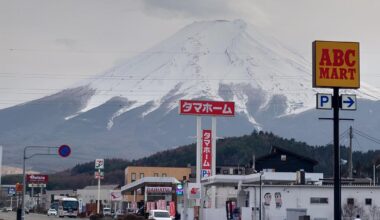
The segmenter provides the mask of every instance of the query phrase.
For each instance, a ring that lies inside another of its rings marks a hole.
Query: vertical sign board
[[[333,109],[334,156],[334,219],[341,219],[341,175],[340,158],[339,131],[339,108],[346,110],[356,110],[356,97],[353,95],[347,95],[339,96],[339,89],[356,89],[360,88],[360,71],[359,66],[360,62],[359,57],[359,42],[345,42],[323,41],[315,41],[313,44],[313,88],[333,88],[333,95],[321,94],[317,94],[317,109]]]
[[[359,42],[345,42],[323,41],[315,41],[313,44],[313,88],[340,88],[355,89],[360,88],[359,51]]]
[[[201,177],[203,178],[211,176],[211,172],[212,154],[212,141],[211,134],[212,134],[211,130],[203,130],[202,135],[202,158]]]
[[[99,170],[100,169],[104,169],[104,159],[96,159],[95,162],[95,169]]]

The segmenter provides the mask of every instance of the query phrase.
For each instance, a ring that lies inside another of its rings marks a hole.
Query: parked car
[[[173,220],[173,218],[172,218],[167,210],[150,210],[149,213],[148,219],[151,220]]]
[[[12,211],[12,208],[10,207],[6,207],[2,208],[3,213],[4,212],[7,212]]]
[[[57,216],[57,210],[52,208],[51,208],[47,211],[47,215],[50,216],[52,215]]]
[[[104,207],[103,210],[103,215],[107,216],[111,216],[111,208],[107,207]]]

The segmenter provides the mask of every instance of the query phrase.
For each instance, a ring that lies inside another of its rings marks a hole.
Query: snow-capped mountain
[[[94,78],[81,82],[80,86],[66,90],[51,96],[0,111],[0,129],[2,142],[9,156],[8,161],[14,160],[24,145],[67,143],[76,146],[77,157],[70,158],[73,162],[104,157],[118,157],[137,158],[169,147],[195,142],[188,136],[195,136],[195,118],[178,115],[178,100],[183,99],[203,99],[235,101],[237,117],[218,120],[218,133],[222,136],[230,136],[250,133],[254,129],[273,130],[277,134],[302,140],[312,144],[327,144],[319,136],[329,134],[328,125],[315,126],[304,123],[309,120],[317,120],[318,116],[314,110],[316,93],[324,90],[312,90],[311,64],[302,57],[281,45],[278,41],[261,33],[257,28],[240,20],[233,21],[216,21],[196,22],[187,26],[162,43]],[[373,109],[379,109],[378,90],[362,83],[362,88],[354,93]],[[362,112],[368,119],[368,112]],[[314,128],[305,129],[307,125]],[[380,127],[375,122],[374,127]]]

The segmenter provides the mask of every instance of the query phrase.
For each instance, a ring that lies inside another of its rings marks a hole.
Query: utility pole
[[[353,131],[352,126],[350,126],[349,131],[349,147],[348,164],[348,170],[349,168],[348,172],[349,176],[348,176],[351,180],[353,177],[353,168],[352,151],[352,145]]]

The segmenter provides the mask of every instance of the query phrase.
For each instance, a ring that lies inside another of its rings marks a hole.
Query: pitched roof
[[[304,160],[313,164],[313,165],[317,165],[318,163],[319,162],[315,160],[305,156],[300,155],[285,149],[277,146],[272,146],[272,147],[269,154],[265,155],[261,157],[256,158],[256,161],[259,161],[264,160],[276,154],[281,153],[289,155],[291,155],[302,160]]]

